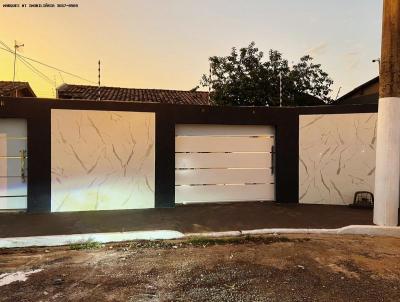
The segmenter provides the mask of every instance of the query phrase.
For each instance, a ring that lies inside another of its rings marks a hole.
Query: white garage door
[[[274,155],[274,128],[270,126],[204,125],[185,125],[176,125],[175,153],[175,203],[226,202],[275,200]]]

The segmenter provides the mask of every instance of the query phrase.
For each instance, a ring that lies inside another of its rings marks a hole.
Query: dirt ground
[[[351,236],[297,236],[293,235],[218,239],[219,240],[197,239],[178,241],[137,242],[101,245],[95,243],[53,248],[0,250],[0,281],[8,273],[35,271],[25,280],[0,286],[0,301],[188,301],[365,301],[400,301],[400,239]]]

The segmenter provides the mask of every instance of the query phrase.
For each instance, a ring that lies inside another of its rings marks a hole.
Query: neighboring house
[[[335,104],[377,104],[379,99],[379,77],[377,77],[359,86],[343,96],[338,99]]]
[[[176,104],[199,105],[209,105],[209,101],[208,92],[192,91],[167,90],[155,89],[138,89],[130,88],[108,87],[63,84],[57,88],[57,98],[62,99],[94,100],[126,101]]]
[[[33,91],[28,82],[20,82],[4,81],[0,81],[0,96],[7,97],[36,97],[35,93]]]
[[[209,96],[208,92],[198,91],[193,90],[188,91],[153,89],[140,89],[130,88],[108,87],[103,87],[80,85],[62,84],[57,90],[57,99],[64,99],[89,100],[99,100],[143,102],[175,104],[196,105],[210,105]],[[297,106],[317,106],[328,105],[320,99],[307,94],[303,94],[296,97]]]
[[[295,98],[295,105],[293,106],[322,106],[329,105],[319,98],[308,94],[302,93],[304,94],[298,94]]]

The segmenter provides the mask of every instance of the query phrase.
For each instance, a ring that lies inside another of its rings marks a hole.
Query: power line
[[[97,84],[96,82],[89,80],[80,76],[66,71],[61,69],[47,64],[39,61],[35,59],[24,56],[20,54],[17,55],[27,60],[29,60],[36,63],[58,71],[63,73],[80,79],[93,84]],[[0,47],[0,49],[8,52],[14,54],[14,53],[5,43],[0,40],[0,43],[4,46],[6,46],[6,48]]]
[[[64,78],[63,78],[61,73],[59,72],[60,77],[63,83],[65,84]]]
[[[35,72],[39,74],[47,80],[49,81],[47,82],[53,83],[53,81],[46,75],[30,63],[22,57],[20,56],[18,56],[18,59],[22,61],[21,62],[25,63],[31,67]]]
[[[9,47],[7,47],[9,46],[0,40],[0,43],[7,48],[8,51],[11,51],[11,48]]]
[[[16,58],[17,58],[28,68],[34,73],[39,76],[46,81],[51,84],[52,87],[54,84],[48,76],[43,73],[30,63],[21,56],[15,52],[14,55],[15,53]],[[0,43],[6,47],[10,50],[11,50],[6,44],[0,41]]]
[[[47,76],[33,66],[33,65],[19,57],[17,58],[28,68],[34,73],[39,76],[46,81],[52,86],[54,86],[54,82]]]
[[[24,59],[29,60],[36,63],[40,64],[47,67],[58,71],[63,73],[80,79],[91,83],[96,84],[95,82],[84,78],[80,76],[63,70],[58,68],[36,60],[22,55],[20,54],[18,54],[16,55]],[[0,49],[8,52],[13,53],[13,52],[5,48],[0,47]]]

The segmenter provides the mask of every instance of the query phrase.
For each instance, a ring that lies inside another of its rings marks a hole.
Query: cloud
[[[354,61],[350,62],[349,61],[348,70],[354,70],[358,69],[358,68],[360,65],[360,59],[355,59]]]
[[[360,50],[352,50],[354,51],[350,51],[346,53],[345,52],[345,57],[348,58],[352,58],[360,56],[361,52]]]
[[[361,59],[360,60],[362,53],[361,48],[358,46],[355,47],[344,54],[344,59],[346,63],[346,66],[348,70],[355,70],[359,68],[360,67]]]
[[[309,52],[306,52],[312,56],[321,55],[322,55],[326,53],[328,49],[329,44],[325,42],[323,42],[314,47],[307,51]]]

